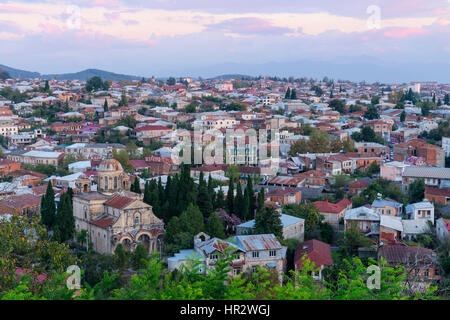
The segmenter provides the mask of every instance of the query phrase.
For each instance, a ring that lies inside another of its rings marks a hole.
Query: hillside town
[[[406,282],[411,292],[425,292],[436,285],[439,297],[448,297],[450,280],[450,84],[419,82],[399,84],[355,82],[325,78],[321,79],[236,76],[209,78],[145,78],[133,81],[112,81],[98,77],[82,80],[60,80],[0,78],[0,215],[2,223],[21,217],[36,219],[54,241],[67,245],[71,253],[84,257],[85,279],[93,287],[105,271],[118,270],[126,277],[137,273],[145,259],[158,256],[170,272],[188,270],[206,274],[220,265],[220,260],[229,255],[228,272],[230,277],[249,276],[261,269],[268,270],[279,285],[290,272],[300,273],[312,263],[311,273],[317,283],[332,278],[346,259],[382,261],[386,266],[403,267]],[[100,271],[89,271],[89,263],[106,266]]]

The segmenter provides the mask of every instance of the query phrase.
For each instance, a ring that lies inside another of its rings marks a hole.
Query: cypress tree
[[[211,200],[206,183],[204,179],[203,172],[201,172],[200,175],[199,183],[197,200],[197,204],[204,217],[209,217],[213,210],[213,208]]]
[[[250,219],[252,216],[250,210],[250,204],[249,191],[247,187],[244,192],[243,202],[242,209],[242,217],[244,221],[250,220]]]
[[[104,110],[106,113],[109,109],[108,107],[108,103],[105,97],[104,106]]]
[[[54,194],[53,187],[50,181],[49,180],[47,187],[46,194],[42,197],[41,204],[41,223],[46,226],[49,231],[53,228],[55,222],[56,208],[54,200],[55,196]]]
[[[265,200],[264,188],[261,188],[261,189],[258,196],[258,212],[262,210],[264,207],[264,198]]]
[[[136,175],[134,181],[133,186],[133,190],[130,191],[140,194],[141,194],[140,183],[139,184],[139,179]]]
[[[289,86],[288,88],[285,95],[285,99],[290,99],[291,96],[291,92]]]
[[[236,214],[239,218],[244,219],[243,205],[244,199],[242,191],[242,189],[240,181],[239,180],[237,186],[236,190],[236,194],[234,207]]]
[[[249,218],[253,218],[255,210],[256,210],[256,201],[254,193],[253,184],[253,180],[249,175],[246,189],[248,189],[249,203]]]
[[[147,180],[145,184],[144,191],[143,202],[147,204],[150,204],[150,196],[149,183]]]
[[[297,100],[296,90],[294,89],[296,88],[292,89],[291,94],[291,99],[295,100],[296,98]]]
[[[55,236],[60,242],[64,242],[70,239],[74,236],[75,232],[75,219],[74,219],[72,206],[70,201],[70,197],[68,193],[63,193],[60,198],[60,201],[58,205],[56,217],[55,222]]]
[[[159,201],[159,202],[161,209],[164,204],[165,200],[165,191],[163,186],[162,183],[161,177],[158,178],[158,183]]]
[[[213,201],[214,195],[214,188],[212,178],[210,173],[208,176],[208,187],[207,185],[209,195],[212,201]]]
[[[234,203],[234,185],[232,179],[230,179],[229,184],[228,192],[226,202],[227,200],[227,205],[228,213],[231,214],[235,212]]]
[[[224,209],[226,205],[225,202],[224,198],[224,194],[222,188],[220,188],[218,192],[216,198],[215,196],[214,209],[216,210],[220,208],[220,209]]]

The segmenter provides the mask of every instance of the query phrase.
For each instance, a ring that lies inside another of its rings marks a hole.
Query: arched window
[[[117,181],[118,183],[117,177],[114,177],[114,189],[117,189]]]
[[[105,189],[108,189],[108,177],[105,177]]]
[[[138,225],[139,223],[139,215],[136,215],[135,218],[135,225]]]

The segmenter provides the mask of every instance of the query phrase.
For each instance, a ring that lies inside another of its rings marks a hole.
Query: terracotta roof
[[[328,200],[323,201],[319,201],[313,202],[319,212],[323,212],[338,213],[340,212],[349,206],[352,202],[351,200],[345,198],[335,203],[329,202],[328,201]]]
[[[426,263],[432,263],[432,256],[437,254],[433,250],[416,246],[394,245],[382,245],[379,250],[379,255],[384,257],[390,265],[404,264],[415,263],[416,259],[421,262]]]
[[[96,226],[101,228],[106,229],[113,225],[114,224],[116,220],[114,217],[108,216],[102,216],[97,219],[91,221],[90,223]]]
[[[121,209],[125,207],[129,204],[136,200],[131,198],[125,197],[123,197],[119,195],[116,195],[114,196],[104,203],[104,205],[109,206],[116,208]]]
[[[331,254],[330,245],[315,239],[313,239],[299,244],[296,249],[295,254],[294,261],[295,265],[300,267],[302,263],[301,259],[304,255],[312,262],[314,262],[316,267],[320,267],[320,266],[324,265],[328,266],[333,264],[333,262]]]
[[[267,195],[268,196],[276,196],[281,195],[294,194],[301,193],[301,191],[295,188],[289,187],[280,187],[270,191]]]
[[[300,173],[293,176],[296,177],[310,177],[312,175],[314,177],[325,177],[327,173],[315,170],[308,170],[310,171]]]
[[[0,200],[0,206],[4,206],[15,209],[19,209],[30,206],[40,205],[41,201],[41,197],[30,194],[22,194],[24,195],[11,196]]]
[[[347,186],[350,188],[365,188],[369,186],[370,184],[361,180],[357,180],[353,182],[352,182]]]
[[[164,126],[156,125],[148,125],[146,126],[141,127],[133,130],[136,132],[149,131],[169,131],[173,130],[169,128]]]
[[[439,196],[450,197],[450,188],[441,188],[443,189],[432,187],[426,187],[425,191],[425,195],[429,194],[430,195]]]
[[[135,170],[136,169],[144,168],[148,167],[148,165],[146,161],[144,160],[130,160],[129,162],[131,163]]]

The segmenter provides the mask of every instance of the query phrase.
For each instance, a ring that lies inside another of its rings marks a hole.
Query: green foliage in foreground
[[[296,274],[292,271],[289,277],[284,278],[284,284],[280,286],[275,274],[262,268],[250,275],[242,274],[234,278],[228,276],[230,258],[219,259],[215,269],[209,270],[207,275],[198,273],[200,262],[192,259],[182,271],[168,273],[162,261],[155,256],[148,260],[141,260],[146,266],[137,274],[132,276],[127,285],[119,287],[119,274],[110,274],[106,271],[102,280],[93,287],[88,286],[78,290],[68,290],[65,285],[65,276],[54,273],[41,285],[35,285],[30,277],[26,276],[17,281],[11,289],[0,293],[0,299],[7,300],[42,300],[51,299],[64,300],[68,299],[85,300],[103,299],[120,300],[169,300],[173,299],[182,300],[226,300],[230,299],[243,300],[251,299],[258,300],[270,299],[275,300],[313,300],[381,300],[404,299],[438,299],[432,293],[437,289],[433,286],[424,294],[419,294],[413,297],[406,295],[404,280],[406,275],[401,267],[392,268],[385,266],[385,260],[378,264],[373,260],[368,263],[378,265],[382,269],[380,288],[371,290],[367,286],[368,273],[367,266],[362,263],[360,259],[344,260],[348,267],[340,271],[333,282],[317,283],[309,273],[314,270],[314,264],[307,260],[303,260],[303,269]]]
[[[370,259],[367,264],[355,257],[344,259],[342,264],[334,266],[326,274],[326,281],[316,282],[311,274],[315,266],[308,260],[303,260],[303,268],[297,273],[290,271],[281,284],[277,276],[273,271],[262,269],[250,274],[241,274],[235,278],[230,277],[230,264],[232,257],[230,253],[224,254],[217,262],[216,267],[205,274],[198,273],[201,262],[192,258],[181,271],[169,272],[156,253],[153,257],[146,256],[141,248],[131,256],[131,264],[137,273],[129,277],[128,253],[119,246],[114,257],[109,257],[102,268],[96,268],[100,262],[88,253],[80,262],[70,252],[67,246],[50,240],[44,227],[38,223],[38,219],[30,221],[23,217],[13,217],[9,219],[0,219],[0,300],[142,300],[151,299],[168,300],[172,299],[189,300],[211,300],[284,299],[351,300],[428,299],[438,299],[435,286],[431,287],[425,294],[411,293],[405,281],[406,273],[402,267],[387,267],[385,261],[376,262]],[[64,272],[69,265],[77,264],[81,267],[82,277],[81,289],[67,289],[66,280],[70,275]],[[367,270],[368,265],[378,265],[381,270],[380,288],[371,290],[366,284],[370,275]],[[28,274],[16,277],[14,272],[18,268],[30,270]],[[89,279],[83,276],[89,274]]]

